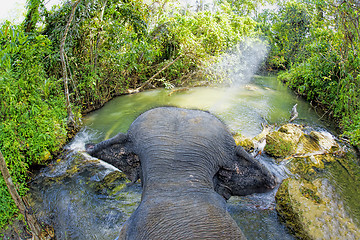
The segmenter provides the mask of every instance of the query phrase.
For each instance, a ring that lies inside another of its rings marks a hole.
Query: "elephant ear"
[[[277,182],[277,178],[262,164],[245,151],[241,146],[235,147],[234,155],[233,159],[228,162],[226,166],[220,166],[219,170],[214,177],[214,187],[216,192],[217,192],[227,200],[232,196],[241,196],[248,195],[254,193],[259,193],[268,191],[272,189],[276,186]]]
[[[129,179],[131,183],[135,183],[141,176],[141,170],[140,161],[137,155],[133,151],[132,143],[128,141],[127,135],[123,133],[119,133],[114,137],[110,139],[101,142],[97,144],[89,143],[85,145],[86,152],[92,156],[100,159],[108,163],[121,170]]]

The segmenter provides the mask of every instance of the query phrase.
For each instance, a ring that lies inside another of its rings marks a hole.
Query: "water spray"
[[[250,38],[246,38],[245,40],[237,45],[221,56],[217,62],[212,66],[210,68],[210,72],[212,76],[215,76],[215,81],[226,84],[232,87],[237,87],[242,86],[249,83],[254,75],[258,70],[261,64],[264,60],[268,52],[268,48],[264,42],[259,39]]]

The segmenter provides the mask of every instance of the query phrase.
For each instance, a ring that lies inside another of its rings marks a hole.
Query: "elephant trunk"
[[[123,133],[120,133],[118,134],[112,138],[109,139],[101,142],[97,144],[89,143],[85,145],[86,152],[90,154],[91,155],[93,155],[100,151],[109,147],[114,144],[121,144],[127,141],[127,135]]]

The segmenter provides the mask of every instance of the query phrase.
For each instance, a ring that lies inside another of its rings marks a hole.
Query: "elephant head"
[[[226,210],[225,200],[234,195],[240,196],[273,189],[277,183],[276,177],[258,161],[253,158],[240,147],[236,146],[235,142],[229,130],[220,120],[208,112],[170,107],[163,107],[150,110],[140,115],[131,125],[127,134],[120,133],[112,138],[97,144],[86,144],[86,151],[91,155],[99,158],[117,167],[125,173],[133,182],[141,178],[143,190],[141,203],[122,228],[119,239],[245,239],[244,235]]]
[[[228,151],[226,156],[219,156],[227,160],[217,162],[216,172],[213,177],[214,190],[227,200],[232,196],[242,196],[254,193],[262,193],[273,189],[276,185],[278,180],[265,166],[255,159],[240,146],[236,146],[229,132],[225,128],[221,129],[227,136],[228,143],[225,143],[230,150],[230,155]],[[138,130],[134,127],[130,129],[128,134],[120,133],[110,139],[104,141],[97,144],[89,143],[85,145],[86,150],[91,156],[96,157],[116,167],[125,173],[132,183],[136,182],[142,175],[141,162],[135,150],[134,142],[128,137]],[[200,111],[205,114],[214,117],[209,113]],[[194,110],[183,110],[186,111],[196,111]],[[156,109],[151,110],[156,112]]]

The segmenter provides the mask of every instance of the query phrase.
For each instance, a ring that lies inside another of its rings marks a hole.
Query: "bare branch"
[[[128,93],[130,93],[130,94],[139,92],[140,90],[148,84],[152,82],[150,81],[153,81],[155,77],[156,77],[162,72],[172,65],[173,64],[184,55],[182,54],[180,55],[175,59],[171,62],[169,63],[165,66],[149,79],[145,82],[139,87],[135,89],[128,89]]]
[[[73,4],[71,13],[65,29],[63,37],[60,44],[60,57],[62,68],[64,84],[64,88],[66,101],[66,105],[68,116],[68,125],[73,126],[77,125],[76,124],[72,110],[70,101],[68,83],[68,77],[66,64],[65,59],[65,46],[66,38],[70,28],[71,23],[75,14],[75,11],[77,6],[80,2],[82,0],[78,0]]]

